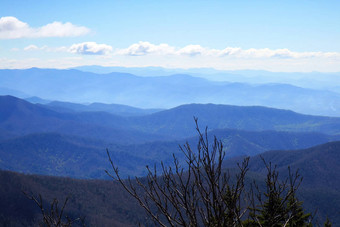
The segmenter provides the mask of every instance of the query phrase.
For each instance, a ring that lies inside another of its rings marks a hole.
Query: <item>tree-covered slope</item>
[[[145,165],[151,166],[158,164],[162,161],[167,165],[172,165],[172,154],[176,154],[180,158],[184,158],[178,146],[184,144],[187,140],[194,150],[196,149],[197,137],[173,141],[158,141],[139,144],[125,144],[110,143],[103,141],[54,133],[37,133],[0,141],[0,169],[5,169],[19,172],[61,176],[66,176],[78,178],[102,178],[106,176],[103,169],[108,163],[106,152],[106,148],[110,151],[112,158],[119,167],[124,175],[136,176],[142,176],[146,174]],[[340,139],[340,136],[331,136],[323,134],[313,133],[273,132],[275,131],[254,132],[235,130],[217,130],[210,132],[211,141],[214,134],[223,142],[227,158],[243,155],[255,155],[268,150],[279,149],[284,149],[289,150],[309,147],[335,140]]]
[[[286,166],[290,166],[294,169],[299,169],[302,176],[304,176],[304,180],[303,184],[309,187],[316,187],[320,188],[325,187],[337,190],[340,188],[340,180],[339,176],[340,170],[340,141],[335,141],[301,150],[270,151],[262,153],[261,156],[268,162],[276,163],[278,171],[285,173]],[[260,171],[264,171],[259,156],[255,156],[251,161],[250,166],[253,170]]]
[[[96,180],[77,180],[69,178],[52,177],[46,176],[26,175],[0,170],[0,222],[10,225],[23,226],[28,226],[34,222],[39,220],[39,209],[21,193],[21,189],[36,196],[40,193],[43,196],[46,207],[51,202],[53,198],[58,198],[61,203],[68,196],[70,199],[67,206],[66,213],[72,217],[85,216],[87,224],[101,226],[135,226],[138,221],[146,221],[144,213],[134,200],[123,190],[121,186],[110,181]],[[322,223],[328,216],[335,227],[340,223],[339,216],[340,193],[339,190],[339,168],[337,164],[339,162],[340,142],[332,142],[304,150],[288,151],[272,151],[261,154],[268,164],[270,162],[277,165],[277,169],[281,177],[286,176],[288,171],[286,167],[291,166],[292,171],[299,169],[304,179],[298,192],[298,198],[304,202],[303,206],[307,212],[314,212],[317,208],[317,214],[315,218]],[[258,157],[254,157],[250,159],[249,171],[247,176],[246,183],[246,189],[250,186],[247,184],[256,179],[261,191],[262,180],[265,178],[265,167],[262,160]],[[242,159],[227,160],[225,167],[232,168],[236,168],[236,163]],[[319,170],[317,174],[310,170]]]
[[[99,148],[103,146],[103,143],[75,137],[71,137],[53,133],[47,133],[43,134],[32,134],[17,138],[6,140],[0,143],[0,168],[3,169],[12,170],[27,173],[43,174],[46,175],[67,176],[81,178],[102,178],[105,176],[104,169],[107,163],[105,149]]]
[[[266,169],[263,160],[265,160],[267,164],[271,163],[276,166],[281,178],[288,177],[288,165],[294,173],[297,169],[303,178],[299,193],[299,198],[303,201],[305,206],[310,212],[315,212],[317,208],[317,218],[325,218],[327,215],[333,222],[334,226],[338,226],[340,222],[340,189],[340,175],[339,177],[340,170],[339,166],[340,160],[340,141],[336,141],[301,150],[284,150],[268,151],[254,157],[251,157],[249,165],[250,171],[260,175],[266,174]],[[243,161],[242,157],[226,160],[225,165],[226,169],[232,167],[238,162]]]
[[[85,217],[85,222],[86,226],[116,226],[120,227],[131,226],[136,226],[139,220],[143,220],[144,212],[137,204],[118,184],[111,181],[97,180],[79,180],[68,178],[31,175],[26,175],[5,171],[0,171],[0,224],[3,226],[36,226],[43,221],[39,208],[22,193],[25,192],[38,198],[39,193],[42,196],[45,209],[49,209],[53,199],[57,198],[60,207],[66,198],[69,198],[64,214],[73,219],[80,217]]]

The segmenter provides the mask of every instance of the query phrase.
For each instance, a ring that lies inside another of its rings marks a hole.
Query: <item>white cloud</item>
[[[188,45],[182,48],[173,47],[167,44],[162,44],[158,45],[152,44],[148,42],[143,42],[141,41],[131,45],[127,48],[118,50],[114,53],[117,55],[141,56],[148,55],[173,55],[188,56],[192,57],[197,56],[206,56],[235,58],[254,59],[273,59],[282,58],[286,59],[289,58],[293,59],[304,58],[340,58],[340,52],[295,52],[288,49],[277,49],[273,50],[268,48],[254,49],[256,48],[244,49],[237,47],[227,47],[223,49],[215,49],[203,47],[199,45]]]
[[[242,50],[241,48],[229,47],[228,47],[224,49],[220,51],[219,50],[219,55],[222,56],[235,56],[239,54]]]
[[[245,58],[294,58],[299,57],[297,54],[287,49],[280,49],[272,50],[268,48],[264,48],[260,49],[251,48],[249,49],[244,50],[240,49],[235,55],[236,57]]]
[[[286,59],[289,58],[293,59],[312,58],[327,58],[340,57],[340,53],[338,52],[295,52],[285,48],[283,49],[276,49],[274,50],[267,48],[258,49],[252,48],[244,50],[240,48],[235,48],[229,47],[222,50],[221,49],[220,56],[233,56],[237,58],[252,58],[256,59],[261,58],[282,58]]]
[[[35,45],[31,44],[32,45],[27,46],[22,50],[27,51],[38,51],[55,52],[66,52],[70,49],[68,48],[63,46],[59,47],[49,47],[45,45],[40,47],[39,47]]]
[[[133,44],[127,48],[126,49],[122,49],[117,51],[116,54],[121,55],[140,56],[150,54],[156,54],[163,55],[172,54],[175,52],[175,48],[170,46],[167,44],[162,44],[158,45],[152,44],[148,42],[144,42],[140,41],[140,42]]]
[[[79,36],[84,35],[90,32],[90,29],[83,26],[76,26],[69,22],[63,23],[59,22],[55,22],[45,25],[41,27],[33,28],[26,23],[19,20],[15,17],[7,16],[9,17],[0,17],[0,39],[7,39],[30,38],[53,37],[66,37]]]
[[[106,55],[112,52],[112,47],[108,45],[104,44],[98,44],[94,42],[83,42],[85,43],[74,44],[69,48],[69,52],[74,53],[86,55]]]
[[[86,34],[90,32],[91,31],[87,28],[82,26],[76,26],[69,22],[64,23],[58,22],[55,22],[48,24],[39,28],[39,35],[40,35],[44,37],[60,37],[77,36],[81,36]]]
[[[201,55],[206,52],[206,49],[202,47],[199,45],[189,45],[183,48],[176,50],[176,48],[171,46],[167,44],[161,44],[157,45],[146,42],[141,41],[139,42],[131,45],[127,48],[118,50],[115,54],[119,55],[140,56],[152,54],[157,55],[188,55],[190,56]]]
[[[208,50],[204,48],[199,45],[188,45],[183,48],[179,49],[176,53],[180,55],[187,55],[191,56],[202,55],[208,54],[209,50]]]
[[[30,45],[26,47],[23,49],[26,51],[31,51],[41,49],[35,45]]]

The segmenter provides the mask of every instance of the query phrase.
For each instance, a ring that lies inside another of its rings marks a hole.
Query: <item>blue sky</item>
[[[81,65],[132,66],[159,66],[171,68],[183,68],[210,67],[220,69],[261,69],[273,71],[340,71],[340,1],[314,0],[259,1],[255,0],[243,1],[132,1],[128,0],[114,1],[32,1],[28,0],[16,1],[2,1],[0,9],[0,68],[56,67],[63,68]]]

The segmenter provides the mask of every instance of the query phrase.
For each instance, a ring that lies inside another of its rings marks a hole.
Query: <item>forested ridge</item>
[[[70,197],[66,209],[66,213],[73,217],[80,217],[85,216],[86,223],[90,225],[108,226],[112,225],[119,226],[134,226],[141,221],[145,221],[145,214],[143,210],[133,198],[129,196],[117,182],[113,182],[109,180],[85,180],[60,177],[43,176],[22,174],[6,171],[1,171],[0,176],[1,186],[1,222],[25,226],[33,222],[41,221],[41,216],[38,207],[23,194],[22,191],[35,195],[41,194],[47,207],[54,198],[58,198],[61,203],[66,197]],[[308,149],[292,151],[273,151],[262,154],[262,156],[267,162],[277,163],[277,169],[282,177],[287,176],[287,165],[291,165],[292,170],[298,169],[304,179],[297,194],[298,198],[303,202],[303,206],[306,212],[314,213],[317,209],[315,219],[322,223],[328,216],[336,227],[339,222],[340,199],[339,186],[339,173],[337,164],[339,161],[339,150],[340,142],[334,142]],[[250,159],[249,166],[250,169],[247,176],[246,182],[251,183],[254,179],[261,185],[264,179],[265,168],[262,161],[258,155]],[[231,168],[231,173],[236,173],[236,164],[243,158],[235,158],[226,161],[223,165],[226,168]],[[331,165],[322,165],[327,161],[335,164]]]

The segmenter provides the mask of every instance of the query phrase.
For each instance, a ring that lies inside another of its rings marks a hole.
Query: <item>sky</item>
[[[213,68],[221,70],[241,70],[250,69],[280,72],[340,72],[340,1],[320,0],[256,0],[222,1],[212,0],[208,1],[174,0],[151,1],[125,0],[99,1],[52,0],[48,1],[38,0],[3,0],[0,9],[0,68],[66,68],[87,65],[118,66],[131,67],[158,66],[168,68]]]

